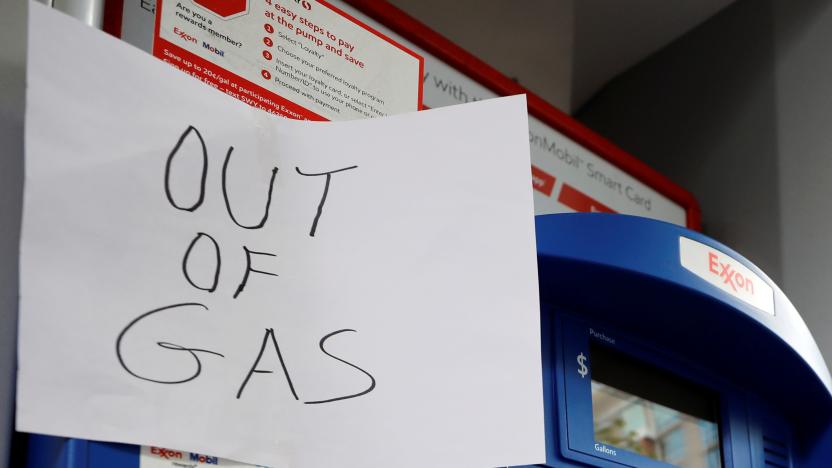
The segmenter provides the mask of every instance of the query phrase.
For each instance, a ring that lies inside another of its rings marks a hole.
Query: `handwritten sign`
[[[525,99],[514,97],[414,114],[333,124],[284,120],[251,108],[130,47],[37,4],[30,4],[24,221],[21,248],[21,294],[17,428],[24,431],[159,446],[276,467],[501,466],[544,461],[538,301]]]

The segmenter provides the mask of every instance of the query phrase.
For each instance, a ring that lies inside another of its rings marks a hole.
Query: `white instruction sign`
[[[525,99],[521,96],[392,117],[333,123],[316,123],[277,118],[224,95],[123,43],[36,3],[30,3],[24,220],[22,230],[17,412],[17,430],[162,447],[273,467],[505,466],[540,463],[545,460],[537,274]],[[153,85],[154,94],[131,93],[140,83]]]
[[[686,208],[644,181],[620,169],[592,151],[537,118],[530,116],[528,137],[530,144],[535,211],[539,215],[569,212],[603,212],[636,215],[665,221],[684,226],[688,224]],[[422,57],[424,61],[422,80],[424,105],[431,108],[474,102],[499,97],[496,93],[437,57],[402,37],[394,31],[342,0],[331,0],[329,4]],[[126,0],[122,18],[122,36],[126,41],[150,52],[149,41],[153,37],[152,18],[157,0]],[[264,25],[252,25],[256,33],[262,33]],[[288,3],[299,3],[294,0],[284,0]]]

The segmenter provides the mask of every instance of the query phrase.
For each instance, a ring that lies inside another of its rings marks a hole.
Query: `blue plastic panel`
[[[536,217],[541,302],[611,325],[636,340],[666,351],[730,380],[732,384],[757,394],[790,418],[805,424],[816,424],[819,416],[829,419],[832,414],[832,396],[829,372],[811,335],[800,317],[776,285],[759,269],[731,249],[700,234],[666,223],[628,216],[595,214],[569,214]],[[775,291],[776,315],[771,316],[724,292],[682,267],[679,260],[679,236],[690,238],[723,252],[764,278]],[[811,416],[804,411],[808,404],[814,409]]]
[[[33,434],[29,436],[26,463],[28,468],[139,468],[139,446],[101,442]]]
[[[561,409],[565,416],[561,418],[562,432],[566,433],[566,443],[560,448],[564,457],[601,466],[635,466],[647,468],[671,468],[671,464],[651,459],[624,448],[598,443],[594,437],[593,414],[591,388],[593,362],[590,347],[592,342],[598,343],[681,378],[714,394],[721,407],[718,419],[721,467],[729,468],[737,466],[734,462],[738,457],[734,457],[733,446],[747,445],[744,407],[736,390],[704,372],[681,363],[643,344],[635,343],[603,323],[580,320],[565,314],[558,314],[563,365],[563,373],[558,377],[564,381],[565,393],[561,401]],[[585,368],[577,360],[578,355],[586,357],[582,362]],[[734,440],[734,434],[740,435],[740,439]]]

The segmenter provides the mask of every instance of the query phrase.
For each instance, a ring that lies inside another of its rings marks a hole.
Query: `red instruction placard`
[[[535,190],[547,196],[551,196],[556,181],[555,177],[534,165],[532,165],[532,185]]]
[[[347,120],[382,116],[419,110],[422,104],[423,58],[333,6],[322,0],[160,0],[157,5],[154,55],[216,88],[255,107],[289,118],[311,120]]]
[[[568,184],[564,184],[557,201],[577,212],[592,212],[615,213],[617,212],[576,189]]]

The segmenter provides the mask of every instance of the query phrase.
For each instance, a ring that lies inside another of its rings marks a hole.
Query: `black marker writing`
[[[287,368],[274,332],[273,328],[267,328],[259,352],[252,366],[241,385],[235,397],[239,400],[253,373],[273,373],[269,370],[261,370],[257,368],[269,340],[275,349],[282,369],[286,380],[293,395],[295,400],[299,400]]]
[[[164,170],[164,185],[166,197],[171,206],[181,211],[194,212],[204,203],[206,195],[206,183],[209,166],[208,153],[202,134],[193,126],[188,126],[181,135],[167,157]],[[169,361],[171,356],[183,356],[186,372],[173,374],[178,378],[169,378],[169,374],[154,377],[137,371],[138,365],[129,366],[123,352],[123,342],[135,325],[162,312],[179,310],[196,307],[208,311],[208,306],[195,302],[184,302],[150,310],[140,315],[128,323],[119,333],[115,343],[115,350],[119,364],[129,375],[138,379],[159,384],[182,384],[198,378],[202,374],[204,354],[225,358],[223,354],[213,350],[190,347],[166,341],[154,341],[159,348],[179,354],[161,354]],[[257,357],[236,392],[236,399],[240,398],[255,374],[274,374],[277,370],[271,370],[262,362],[267,346],[274,348],[283,376],[296,403],[312,405],[330,403],[359,397],[374,391],[377,380],[368,371],[326,350],[328,340],[346,332],[356,332],[352,329],[341,329],[328,334],[319,340],[318,347],[323,354],[361,373],[369,379],[369,385],[361,392],[319,400],[304,401],[300,399],[294,385],[274,328],[266,328]],[[197,232],[188,245],[181,260],[181,270],[186,281],[196,289],[210,293],[217,291],[222,270],[222,257],[218,241],[207,232]],[[228,146],[220,176],[222,194],[226,210],[231,220],[237,227],[248,230],[255,230],[264,227],[269,218],[279,167],[272,167],[263,213],[258,222],[245,225],[240,222],[235,215],[230,203],[228,175],[233,146]],[[331,187],[333,174],[357,169],[356,165],[324,172],[314,173],[303,172],[299,167],[295,167],[297,174],[304,177],[324,177],[324,186],[309,233],[309,237],[315,237]],[[277,277],[277,273],[254,267],[252,264],[267,260],[254,256],[277,257],[274,253],[250,250],[247,246],[242,245],[246,261],[245,271],[233,295],[234,300],[244,291],[252,273]],[[201,171],[189,175],[199,175],[198,192],[196,186],[188,186],[175,197],[172,189],[177,188],[178,176],[171,173],[179,170],[179,161],[189,157],[201,157]],[[195,148],[197,140],[200,147],[190,155],[182,147]],[[188,200],[188,193],[193,193],[195,201]],[[207,268],[201,275],[200,268]]]
[[[144,380],[156,383],[165,384],[179,384],[191,381],[199,376],[202,370],[202,364],[197,353],[206,353],[221,357],[225,355],[209,350],[185,347],[177,344],[165,342],[157,342],[157,345],[163,348],[179,352],[188,352],[195,362],[196,368],[190,376],[177,380],[159,380],[143,376],[136,373],[128,367],[124,360],[121,349],[123,339],[126,334],[135,324],[152,315],[168,310],[185,307],[201,307],[207,311],[209,309],[205,305],[198,303],[181,303],[154,309],[141,315],[132,321],[120,332],[116,341],[116,353],[119,363],[126,372],[135,377]]]
[[[221,268],[221,259],[219,247],[215,239],[206,233],[199,232],[195,238],[192,241],[187,249],[182,261],[182,271],[187,281],[194,287],[201,290],[209,292],[214,292],[218,284],[220,270]],[[206,238],[210,240],[213,245],[215,253],[215,266],[212,285],[208,287],[203,287],[196,284],[191,277],[188,270],[188,262],[192,251],[198,241],[203,238]]]
[[[194,126],[189,126],[180,137],[167,159],[165,169],[165,178],[164,182],[166,195],[168,200],[172,206],[180,210],[193,212],[203,203],[205,194],[205,188],[208,166],[207,151],[205,143],[199,131]],[[196,202],[190,206],[180,206],[173,198],[170,188],[170,175],[172,163],[174,158],[178,153],[184,141],[193,133],[198,139],[202,149],[202,168],[198,198]]]
[[[229,200],[227,186],[227,173],[231,155],[233,151],[233,147],[229,147],[223,166],[221,179],[223,196],[228,213],[234,223],[238,226],[245,229],[258,229],[263,227],[268,219],[275,179],[278,171],[278,167],[273,167],[271,175],[264,213],[259,223],[257,224],[248,226],[240,224],[235,217],[232,211]]]
[[[249,273],[253,272],[271,276],[280,276],[274,273],[255,269],[251,267],[251,254],[275,257],[277,256],[271,253],[254,251],[250,250],[245,246],[243,246],[246,256],[246,269],[242,280],[233,296],[235,300],[244,289],[247,283],[249,277]]]
[[[337,397],[329,399],[316,401],[308,401],[304,404],[318,404],[327,403],[354,398],[367,394],[374,390],[376,383],[375,378],[369,373],[363,369],[326,351],[324,347],[325,342],[330,338],[344,332],[356,332],[356,330],[350,329],[341,329],[324,336],[319,343],[319,347],[322,352],[328,356],[349,366],[363,373],[369,378],[371,382],[368,388],[361,392],[345,396]]]
[[[322,214],[324,205],[328,194],[332,176],[332,174],[349,170],[355,169],[359,166],[351,166],[331,171],[319,173],[304,173],[297,167],[295,168],[298,174],[305,176],[326,176],[325,181],[324,190],[318,206],[316,214],[311,227],[309,235],[314,238],[316,232],[319,220]]]

